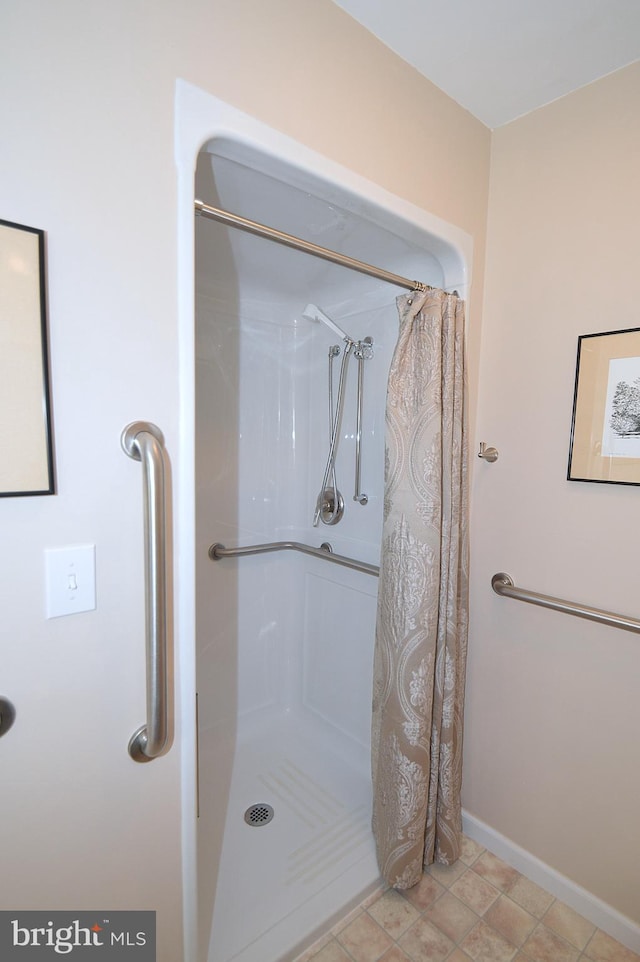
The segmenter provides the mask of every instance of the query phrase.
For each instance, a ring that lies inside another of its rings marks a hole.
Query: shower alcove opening
[[[197,829],[198,962],[273,962],[292,959],[326,927],[365,896],[379,882],[371,830],[370,731],[372,667],[377,578],[292,551],[211,562],[206,552],[213,541],[232,546],[287,540],[318,546],[327,540],[338,553],[378,565],[382,524],[386,379],[398,329],[395,299],[403,289],[198,216],[195,229],[195,429],[196,677],[199,717],[199,814]],[[394,272],[466,295],[471,244],[461,232],[209,97],[216,114],[225,113],[224,134],[213,134],[199,153],[194,194],[205,202]],[[362,426],[362,488],[369,497],[365,506],[354,501],[356,363],[349,370],[337,461],[338,485],[344,496],[346,513],[338,525],[313,527],[314,508],[324,473],[328,443],[328,353],[337,335],[301,315],[312,301],[357,339],[374,338],[374,357],[365,363]],[[259,825],[245,820],[245,812],[255,805],[272,807],[274,815]]]

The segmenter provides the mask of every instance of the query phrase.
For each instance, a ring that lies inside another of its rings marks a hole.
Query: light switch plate
[[[95,544],[49,549],[45,549],[46,617],[52,618],[95,609],[96,605],[95,570]]]

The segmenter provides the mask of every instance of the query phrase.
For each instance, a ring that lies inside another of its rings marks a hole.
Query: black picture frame
[[[18,497],[55,494],[55,483],[47,313],[45,232],[40,229],[0,218],[0,497]]]
[[[640,486],[640,327],[579,336],[567,479],[573,481],[582,481]]]

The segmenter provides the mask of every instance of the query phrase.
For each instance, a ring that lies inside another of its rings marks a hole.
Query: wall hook
[[[479,458],[483,459],[488,462],[493,463],[498,459],[499,455],[498,450],[494,447],[486,447],[485,442],[480,442],[480,449],[478,455]]]

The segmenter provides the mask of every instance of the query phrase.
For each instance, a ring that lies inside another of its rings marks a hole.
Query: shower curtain
[[[464,364],[464,304],[456,295],[433,289],[398,297],[400,333],[390,370],[386,410],[384,519],[375,646],[372,739],[372,769],[374,788],[373,828],[381,872],[390,885],[402,890],[419,882],[424,866],[436,861],[451,865],[459,855],[461,832],[461,775],[463,707],[468,615],[468,475],[466,429],[466,380]]]

